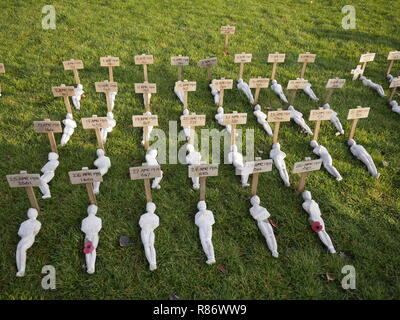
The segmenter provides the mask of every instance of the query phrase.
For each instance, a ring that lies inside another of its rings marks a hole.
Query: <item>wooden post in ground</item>
[[[112,112],[112,107],[111,103],[110,94],[112,92],[118,92],[118,86],[117,82],[110,82],[107,80],[102,81],[104,82],[95,82],[95,86],[96,92],[101,92],[105,94],[107,106],[107,110],[108,112]]]
[[[95,132],[98,145],[98,148],[105,150],[103,141],[101,135],[101,131],[99,131],[103,128],[107,128],[108,126],[108,118],[106,117],[97,117],[97,115],[94,115],[90,118],[81,118],[83,129],[87,129],[94,130]]]
[[[183,92],[184,98],[183,105],[184,109],[188,109],[188,92],[192,92],[196,91],[196,82],[194,81],[189,81],[186,80],[182,81],[177,81],[175,84],[175,90],[179,92]]]
[[[199,67],[208,69],[207,70],[207,78],[210,83],[212,80],[212,67],[216,65],[217,65],[217,58],[215,57],[211,57],[213,58],[206,57],[208,58],[199,61],[198,63]]]
[[[306,54],[299,54],[298,61],[299,63],[303,63],[302,67],[300,71],[300,78],[304,79],[304,76],[308,63],[314,63],[316,58],[316,54],[312,54],[309,52],[304,53]]]
[[[267,62],[273,64],[271,78],[271,80],[275,80],[276,73],[277,71],[277,67],[278,63],[283,63],[285,60],[285,55],[286,54],[277,52],[273,54],[269,54],[268,57]]]
[[[155,83],[149,83],[146,81],[142,83],[135,83],[135,93],[143,94],[144,99],[144,103],[146,112],[151,112],[149,94],[153,94],[157,93],[157,88]]]
[[[344,85],[346,80],[344,79],[335,78],[333,79],[329,79],[326,85],[327,93],[324,99],[323,104],[329,103],[330,100],[333,93],[335,89],[342,88]]]
[[[292,91],[292,93],[289,102],[290,105],[294,106],[295,99],[297,91],[297,90],[301,89],[299,90],[305,89],[308,84],[308,80],[302,79],[298,79],[294,80],[289,80],[288,84],[287,89]]]
[[[69,176],[71,184],[85,184],[90,204],[98,205],[97,204],[97,202],[96,197],[93,190],[93,183],[97,182],[101,182],[103,181],[101,173],[99,169],[89,170],[89,168],[84,166],[81,170],[77,171],[71,171],[69,172]]]
[[[229,35],[231,35],[235,34],[235,26],[221,26],[220,31],[220,33],[224,35],[224,55],[229,55],[228,49],[229,45]]]
[[[135,167],[131,167],[129,168],[130,174],[130,179],[133,180],[144,180],[145,191],[146,199],[147,202],[152,202],[151,190],[150,183],[150,179],[154,178],[161,177],[162,172],[160,166],[156,165],[157,166],[153,166],[141,165],[143,166]]]
[[[25,188],[31,207],[36,209],[39,213],[40,209],[33,188],[33,187],[37,187],[41,186],[42,182],[41,182],[39,174],[28,174],[27,171],[20,171],[20,174],[15,174],[7,175],[6,177],[10,187],[15,188],[21,187]]]
[[[154,62],[153,55],[149,55],[143,54],[141,55],[136,55],[135,58],[135,64],[138,65],[143,65],[143,67],[144,81],[148,81],[148,78],[147,65],[155,63]]]
[[[243,52],[240,54],[235,54],[234,59],[234,63],[240,63],[239,74],[238,78],[240,79],[243,79],[244,64],[246,63],[250,63],[252,59],[252,55],[251,53],[247,53]]]
[[[73,72],[75,84],[81,84],[78,71],[79,70],[84,68],[83,62],[82,60],[78,60],[70,59],[72,60],[65,61],[63,62],[64,70],[72,70]]]
[[[74,87],[72,86],[65,86],[65,84],[61,84],[61,86],[57,87],[52,87],[52,92],[54,97],[63,97],[65,106],[68,114],[69,113],[72,114],[72,110],[69,98],[70,96],[74,96],[75,94]]]
[[[200,165],[190,165],[188,168],[188,174],[189,178],[195,177],[199,177],[200,185],[200,201],[205,201],[206,197],[206,179],[207,177],[216,176],[218,175],[218,165],[216,164],[202,164]]]
[[[249,81],[249,87],[251,88],[255,88],[254,103],[254,105],[258,104],[259,96],[261,88],[268,88],[270,79],[266,78],[263,78],[259,76],[260,77],[255,78],[251,78]]]
[[[398,87],[400,87],[400,77],[395,77],[391,82],[389,88],[392,89],[391,93],[388,99],[388,102],[391,102],[393,99],[396,93]]]
[[[224,90],[228,89],[232,89],[233,85],[233,81],[234,80],[230,79],[220,78],[222,79],[214,80],[213,79],[212,84],[213,88],[219,90],[219,95],[220,97],[218,107],[223,107],[224,97]]]
[[[353,139],[355,132],[359,119],[366,118],[367,118],[369,114],[370,108],[364,108],[360,106],[356,107],[358,108],[353,109],[349,109],[347,120],[352,120],[351,128],[350,131],[348,139]]]
[[[188,127],[190,128],[190,132],[189,143],[190,144],[194,145],[195,141],[194,140],[195,132],[195,128],[198,126],[204,126],[206,121],[206,116],[204,115],[197,115],[194,113],[190,114],[192,115],[182,115],[180,118],[182,127]]]
[[[109,78],[109,82],[114,82],[113,70],[113,66],[114,67],[120,66],[120,62],[119,57],[116,57],[108,56],[106,57],[100,57],[100,66],[109,68],[108,69]]]
[[[234,111],[234,112],[230,114],[224,113],[223,118],[223,123],[226,127],[226,125],[231,125],[231,146],[236,144],[236,126],[239,125],[246,124],[247,120],[247,113],[237,113],[237,111]]]
[[[275,123],[274,129],[273,140],[273,144],[278,142],[278,136],[281,122],[286,122],[290,121],[291,111],[289,110],[283,110],[280,108],[276,111],[272,111],[268,112],[267,119],[267,121],[271,123]]]
[[[313,137],[312,139],[316,141],[318,140],[318,138],[320,127],[322,121],[330,120],[332,116],[333,111],[330,109],[323,109],[321,106],[319,109],[310,111],[309,121],[316,121],[316,125],[315,125]]]
[[[148,131],[148,127],[151,126],[158,126],[158,116],[156,115],[146,115],[145,113],[141,116],[132,116],[132,119],[133,127],[143,127],[144,149],[147,151],[149,148]]]
[[[299,195],[305,190],[305,186],[307,178],[310,172],[313,171],[320,170],[322,162],[322,160],[321,159],[315,160],[311,160],[311,158],[307,157],[306,157],[304,161],[300,162],[298,162],[294,164],[293,173],[297,173],[300,174],[300,180],[297,187],[297,194]]]
[[[178,55],[180,56],[175,56],[171,57],[171,65],[179,67],[178,68],[178,73],[177,80],[180,81],[182,80],[183,68],[185,66],[189,65],[189,58],[190,57],[186,56]]]
[[[34,121],[34,128],[35,132],[40,133],[47,133],[51,148],[52,153],[53,152],[58,153],[57,146],[55,139],[54,133],[60,133],[64,130],[62,130],[61,122],[59,121],[50,121],[50,119],[44,119],[44,121]]]

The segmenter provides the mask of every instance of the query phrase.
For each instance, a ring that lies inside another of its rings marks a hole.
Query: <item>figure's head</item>
[[[290,111],[294,110],[294,108],[291,104],[288,108],[288,110],[292,110]]]
[[[318,142],[316,140],[312,140],[310,143],[310,146],[314,148],[318,146]]]
[[[273,149],[277,149],[280,150],[280,143],[276,142],[278,143],[274,143],[272,146]]]
[[[155,149],[149,149],[147,152],[146,157],[153,158],[155,159],[157,156],[157,150]]]
[[[59,156],[58,154],[54,152],[50,152],[48,155],[48,159],[49,161],[52,160],[56,160],[60,157]]]
[[[250,200],[250,202],[252,205],[256,205],[260,204],[260,198],[256,195],[254,196],[252,196]]]
[[[154,213],[156,209],[156,205],[152,202],[147,202],[146,207],[146,211],[149,213]]]
[[[78,84],[77,87],[77,88],[81,90],[82,88],[83,90],[83,85],[82,84]]]
[[[187,152],[191,153],[192,152],[195,150],[194,146],[192,144],[188,143],[187,142],[186,147]]]
[[[189,115],[189,109],[184,109],[183,111],[183,115]]]
[[[105,155],[105,151],[102,149],[97,149],[96,152],[97,156],[100,157]]]
[[[67,113],[66,115],[66,119],[71,119],[72,121],[73,117],[72,113]]]
[[[323,105],[323,109],[330,109],[330,107],[329,103],[326,103]]]
[[[347,142],[349,146],[352,146],[356,144],[356,143],[354,139],[349,139]]]
[[[311,192],[306,190],[302,193],[302,196],[305,201],[307,200],[311,200],[312,198]]]
[[[111,119],[115,119],[114,118],[113,112],[107,112],[107,118]]]
[[[218,107],[217,109],[217,113],[223,113],[224,111],[223,107]]]
[[[89,216],[92,215],[96,215],[98,208],[96,205],[92,204],[88,206],[87,211],[87,212]]]
[[[27,212],[27,215],[29,219],[36,219],[38,215],[38,213],[37,209],[33,208],[29,208]]]
[[[206,207],[206,203],[203,199],[202,201],[199,201],[197,205],[198,210],[202,211],[206,210],[207,206]]]
[[[274,78],[271,82],[272,82],[272,86],[273,85],[277,84],[277,82]]]
[[[254,108],[255,111],[257,111],[261,110],[261,107],[258,103]]]

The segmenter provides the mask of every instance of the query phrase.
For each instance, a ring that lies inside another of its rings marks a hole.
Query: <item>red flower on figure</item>
[[[323,230],[323,226],[321,225],[319,221],[316,221],[312,223],[311,226],[313,231],[318,232],[322,231]]]
[[[84,245],[84,247],[83,251],[85,254],[89,254],[93,252],[94,248],[92,241],[88,240]]]

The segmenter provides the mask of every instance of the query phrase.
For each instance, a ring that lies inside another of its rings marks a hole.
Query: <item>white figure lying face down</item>
[[[149,166],[158,166],[159,164],[156,158],[157,156],[157,150],[155,149],[149,149],[146,154],[145,158],[146,160],[146,164]],[[150,186],[154,189],[159,189],[161,188],[160,183],[163,177],[163,173],[161,170],[161,176],[153,179],[152,186]]]
[[[337,112],[336,112],[329,107],[331,106],[327,103],[323,105],[323,109],[331,109],[332,111],[332,115],[330,121],[335,127],[338,131],[336,134],[337,135],[343,135],[344,133],[343,127],[338,117]]]
[[[255,195],[249,200],[252,206],[249,211],[251,215],[257,222],[257,224],[262,234],[265,238],[269,249],[271,252],[273,257],[278,258],[277,244],[273,229],[268,220],[270,214],[265,207],[260,206],[260,198]]]
[[[338,180],[336,181],[341,181],[342,179],[341,175],[340,174],[337,169],[333,166],[333,162],[332,158],[327,149],[323,146],[318,144],[318,142],[314,140],[310,141],[310,145],[313,149],[313,153],[317,155],[322,159],[323,163],[323,165],[328,172]]]
[[[309,82],[303,90],[313,101],[319,101],[319,99],[314,92],[312,88],[312,86]]]
[[[92,204],[88,206],[87,211],[88,216],[82,220],[81,227],[81,231],[85,234],[84,245],[84,249],[86,265],[88,274],[92,274],[95,272],[96,252],[97,247],[99,242],[99,236],[98,234],[102,228],[102,219],[96,216],[98,208],[96,205]]]
[[[246,96],[249,101],[249,103],[253,105],[254,103],[254,98],[252,94],[251,90],[249,86],[246,82],[243,81],[243,79],[239,79],[238,81],[237,88],[243,92],[244,92]]]
[[[270,152],[270,156],[273,161],[275,166],[278,170],[281,178],[286,186],[288,187],[290,186],[289,177],[286,167],[285,161],[284,160],[286,156],[286,154],[280,150],[280,144],[278,143],[274,143]]]
[[[186,148],[187,152],[186,159],[185,159],[187,164],[190,165],[200,165],[201,163],[201,153],[196,151],[195,150],[194,146],[191,144],[187,143]],[[192,177],[193,189],[195,189],[196,190],[200,188],[199,177]]]
[[[199,234],[203,250],[207,257],[206,264],[213,264],[216,262],[214,252],[214,248],[212,242],[212,226],[215,222],[214,217],[212,211],[207,210],[206,201],[199,201],[197,207],[199,211],[195,214],[195,223],[199,229]]]
[[[24,277],[26,268],[27,251],[34,243],[35,237],[39,232],[41,228],[41,223],[35,219],[37,219],[38,213],[36,209],[30,208],[27,212],[28,220],[26,220],[21,224],[19,229],[18,234],[21,239],[17,245],[16,256],[16,263],[18,272],[16,274],[17,277]]]
[[[279,96],[280,100],[284,102],[284,103],[288,103],[288,101],[283,91],[282,87],[276,80],[272,80],[271,83],[271,90],[276,94]]]
[[[301,127],[303,132],[309,134],[309,135],[313,135],[313,133],[303,118],[303,114],[295,109],[293,106],[289,106],[288,109],[289,110],[291,111],[291,120],[292,118],[294,122]]]
[[[141,229],[141,238],[144,248],[146,257],[150,266],[150,271],[153,271],[157,269],[156,257],[156,253],[154,245],[155,243],[155,236],[154,231],[159,225],[159,217],[155,214],[156,206],[153,202],[148,202],[146,205],[146,213],[141,215],[139,222]]]
[[[59,161],[58,160],[59,156],[57,153],[51,152],[48,155],[48,162],[41,168],[41,172],[44,174],[40,177],[41,182],[41,186],[39,186],[39,188],[42,194],[43,194],[42,199],[51,198],[51,196],[50,189],[48,183],[54,178],[56,169],[59,165]]]
[[[364,86],[366,86],[370,87],[376,91],[378,92],[378,93],[381,97],[385,97],[386,95],[382,86],[377,84],[373,82],[369,79],[368,80],[365,76],[361,76],[359,79],[363,82]]]
[[[63,146],[70,140],[70,138],[74,132],[74,130],[77,126],[76,122],[73,120],[73,116],[71,113],[67,113],[66,117],[67,118],[62,121],[64,125],[64,126],[63,132],[60,143],[62,147]]]
[[[372,158],[370,155],[363,146],[356,144],[355,140],[351,139],[348,140],[348,145],[350,146],[350,150],[353,155],[359,160],[363,162],[367,167],[370,174],[376,178],[379,178],[380,174],[379,174]]]
[[[82,84],[78,84],[76,88],[74,88],[74,92],[75,94],[76,95],[72,96],[72,100],[74,107],[78,110],[80,110],[80,103],[81,97],[84,93]]]
[[[237,170],[241,171],[241,179],[242,187],[247,187],[251,185],[248,182],[249,174],[246,169],[245,171],[244,169],[244,165],[243,156],[239,151],[238,153],[238,149],[236,145],[231,145],[231,150],[228,155],[228,163],[233,165]]]
[[[335,249],[331,240],[331,239],[325,229],[325,225],[321,215],[320,209],[318,204],[313,200],[310,192],[306,190],[302,194],[304,201],[302,205],[303,209],[309,214],[309,221],[311,225],[313,230],[317,233],[321,241],[327,248],[329,252],[333,254],[336,253]]]
[[[99,169],[101,176],[104,176],[108,171],[111,166],[111,162],[109,157],[105,156],[105,151],[102,149],[98,149],[96,150],[97,158],[94,162],[94,165]],[[101,182],[94,182],[93,185],[94,192],[95,194],[99,194],[100,193],[99,189]]]
[[[261,107],[258,103],[257,105],[255,105],[253,114],[256,116],[257,120],[258,123],[262,125],[263,128],[269,136],[272,136],[273,134],[272,130],[269,124],[266,119],[267,119],[267,115],[263,112],[261,111]]]

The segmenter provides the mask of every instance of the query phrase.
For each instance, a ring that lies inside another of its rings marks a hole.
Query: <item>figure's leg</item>
[[[94,249],[91,253],[86,255],[87,257],[86,262],[87,260],[87,273],[92,274],[95,272],[95,265],[97,253],[96,252],[99,240],[99,236],[97,235],[93,236],[92,239],[87,239],[93,242],[92,243],[94,248]]]
[[[273,136],[273,133],[271,128],[268,122],[267,121],[263,121],[262,125],[264,129],[267,133],[269,136]]]
[[[155,242],[155,236],[154,232],[151,232],[149,236],[149,240],[150,256],[150,270],[153,271],[157,269],[156,258],[156,251],[154,246]]]
[[[155,189],[159,189],[161,188],[160,183],[163,177],[163,174],[160,175],[162,176],[154,178],[152,184],[152,188]]]
[[[318,235],[323,244],[327,247],[329,252],[333,254],[334,253],[336,253],[332,242],[331,239],[325,230],[325,229],[319,232],[318,231]]]
[[[40,186],[39,187],[40,190],[42,194],[43,194],[42,199],[50,198],[51,197],[50,192],[49,186],[46,182],[42,181],[42,185]]]
[[[149,264],[151,265],[152,261],[152,257],[149,242],[150,242],[148,233],[142,230],[141,233],[141,239],[144,247],[145,253],[146,258]]]
[[[210,226],[204,231],[205,244],[207,248],[207,252],[206,250],[208,260],[206,262],[207,264],[211,264],[215,263],[214,248],[213,249],[212,238],[212,227]]]
[[[192,177],[193,190],[194,189],[196,190],[200,188],[199,179],[199,177]]]
[[[249,174],[244,174],[242,171],[241,178],[242,187],[247,187],[251,185],[248,182]]]
[[[344,132],[343,127],[339,119],[338,118],[334,118],[333,121],[331,118],[331,121],[334,125],[340,134],[343,134]]]
[[[343,179],[342,177],[336,168],[331,164],[325,164],[324,162],[324,166],[327,171],[339,181]]]
[[[99,194],[100,193],[99,189],[100,185],[100,182],[93,182],[93,190],[95,194]]]
[[[372,159],[369,159],[368,164],[367,162],[367,167],[370,173],[375,177],[379,177],[380,174],[379,174],[375,165]]]
[[[269,222],[265,221],[257,221],[259,229],[265,238],[269,249],[271,252],[273,257],[277,258],[278,256],[278,251],[276,239],[273,231],[272,227]]]
[[[279,173],[285,185],[285,186],[289,187],[290,186],[289,177],[286,169],[285,168],[281,168],[277,170],[279,170]]]
[[[16,275],[18,277],[23,277],[25,274],[26,266],[27,250],[32,246],[33,242],[34,241],[27,241],[22,239],[19,243],[17,247],[17,263],[18,271]]]
[[[70,137],[68,134],[64,133],[63,134],[61,138],[61,141],[60,142],[61,146],[64,146],[68,141]]]

